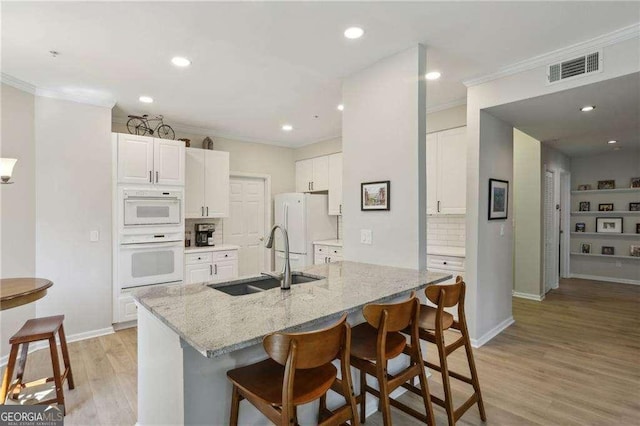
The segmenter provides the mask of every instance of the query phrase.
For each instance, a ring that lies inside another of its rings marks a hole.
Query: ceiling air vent
[[[548,83],[550,84],[555,83],[569,79],[584,76],[591,73],[602,71],[601,51],[598,51],[567,60],[560,63],[552,64],[548,66]]]

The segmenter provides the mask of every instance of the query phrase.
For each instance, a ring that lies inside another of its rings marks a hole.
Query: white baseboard
[[[608,277],[580,274],[571,274],[569,278],[574,278],[590,280],[617,283],[623,284],[640,285],[640,280],[627,279]]]
[[[114,327],[106,327],[106,328],[94,330],[89,331],[66,336],[67,342],[68,343],[84,340],[114,333]],[[29,345],[29,354],[41,349],[48,348],[48,343],[44,341],[40,341]],[[0,367],[3,367],[7,365],[9,354],[0,357]]]
[[[115,331],[119,331],[125,329],[136,327],[137,327],[137,320],[133,320],[131,321],[119,323],[115,323],[113,324],[113,328]]]
[[[531,300],[537,301],[541,301],[545,298],[544,294],[543,296],[532,294],[520,292],[512,291],[512,296],[514,297]]]
[[[472,347],[477,348],[481,347],[497,335],[501,333],[505,329],[514,323],[515,321],[511,315],[510,317],[506,319],[493,328],[478,339],[470,339]]]

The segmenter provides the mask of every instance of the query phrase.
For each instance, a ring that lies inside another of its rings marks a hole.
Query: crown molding
[[[463,84],[468,87],[474,86],[515,74],[527,71],[538,67],[547,65],[575,54],[580,54],[590,50],[595,50],[631,39],[636,38],[640,38],[640,23],[636,23],[631,25],[597,37],[562,48],[521,61],[502,68],[493,73],[463,81]]]
[[[30,83],[24,81],[5,73],[0,73],[1,82],[28,93],[32,94],[36,96],[63,100],[75,102],[89,105],[109,108],[113,108],[115,105],[115,100],[106,100],[69,94],[53,90],[40,88]]]
[[[466,105],[467,101],[467,97],[463,97],[455,100],[434,106],[426,109],[427,114],[429,114],[445,110],[459,106],[464,105]]]

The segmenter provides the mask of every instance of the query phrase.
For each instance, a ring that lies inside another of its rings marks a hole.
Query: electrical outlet
[[[99,231],[97,230],[92,230],[90,233],[90,241],[93,242],[98,242],[99,240]]]
[[[361,229],[361,236],[360,240],[361,244],[365,244],[370,245],[372,244],[372,231],[369,229]]]

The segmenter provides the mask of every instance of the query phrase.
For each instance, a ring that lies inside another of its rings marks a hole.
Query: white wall
[[[2,83],[0,96],[1,122],[0,157],[18,158],[14,171],[11,185],[0,185],[0,278],[35,276],[35,173],[34,96]],[[35,317],[35,304],[30,304],[0,312],[0,358],[9,352],[9,339],[27,319]]]
[[[111,109],[48,98],[36,97],[35,110],[36,166],[36,275],[51,279],[54,283],[47,296],[36,303],[38,316],[65,314],[65,328],[68,335],[87,332],[111,327],[112,282],[111,225]],[[100,231],[100,242],[89,242],[90,230]]]
[[[328,140],[318,142],[294,149],[294,161],[327,155],[340,152],[342,151],[342,138],[335,138]]]
[[[466,105],[461,105],[455,107],[427,114],[427,133],[436,132],[464,126],[466,125],[466,117],[467,109]]]
[[[518,293],[535,297],[543,296],[542,269],[542,195],[541,142],[514,128],[514,175],[513,179],[514,255],[514,281],[513,290]]]
[[[425,164],[426,128],[426,85],[423,77],[426,69],[425,51],[422,46],[418,46],[380,61],[370,67],[347,78],[343,84],[343,102],[349,107],[344,109],[342,136],[344,161],[343,180],[344,208],[344,257],[349,260],[411,268],[415,269],[424,267],[426,263],[426,174]],[[360,207],[360,184],[364,182],[391,180],[390,201],[390,211],[361,212]],[[360,244],[360,229],[372,229],[372,245]]]

